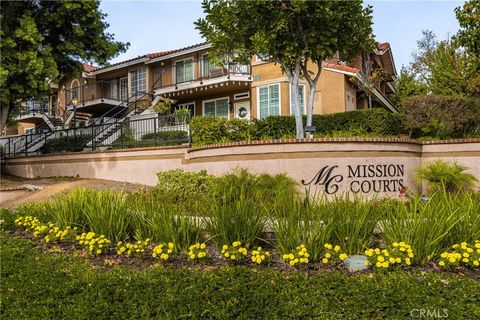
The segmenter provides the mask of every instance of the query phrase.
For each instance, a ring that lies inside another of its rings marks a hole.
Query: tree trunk
[[[372,107],[372,101],[370,93],[368,96],[368,101],[369,105],[368,108],[371,109]]]
[[[307,63],[302,64],[302,71],[304,76],[309,84],[309,96],[307,108],[307,121],[306,126],[312,126],[313,118],[313,112],[315,92],[317,83],[319,78],[322,71],[322,60],[316,62],[318,70],[314,77],[312,78],[308,71]],[[312,138],[312,134],[307,132],[307,138]]]
[[[301,113],[299,101],[299,93],[298,89],[300,73],[301,68],[300,61],[301,60],[297,60],[294,70],[289,70],[285,69],[288,78],[292,88],[291,92],[292,96],[292,100],[294,104],[294,111],[296,126],[296,138],[301,139],[305,138],[304,131],[302,114]]]
[[[9,103],[2,103],[1,106],[1,112],[0,133],[4,134],[3,133],[4,129],[5,130],[7,122],[9,117],[10,111],[11,110],[10,108],[11,104]]]

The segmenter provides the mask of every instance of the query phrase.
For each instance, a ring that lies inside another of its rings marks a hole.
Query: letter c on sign
[[[419,310],[417,309],[412,309],[410,312],[410,316],[416,318],[420,315],[418,315]]]

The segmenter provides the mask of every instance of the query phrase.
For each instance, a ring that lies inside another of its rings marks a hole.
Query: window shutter
[[[176,83],[181,83],[185,82],[184,75],[184,62],[182,61],[180,62],[176,62],[175,65],[175,69]]]
[[[191,60],[184,62],[184,68],[185,70],[184,79],[185,83],[187,81],[192,81],[193,79],[193,61]]]
[[[259,108],[260,110],[259,119],[263,119],[269,115],[269,97],[268,90],[269,92],[269,87],[262,87],[260,88],[259,89]]]
[[[270,103],[269,104],[269,115],[273,116],[275,115],[279,115],[279,86],[278,84],[276,85],[272,85],[268,88],[270,89],[269,96]]]

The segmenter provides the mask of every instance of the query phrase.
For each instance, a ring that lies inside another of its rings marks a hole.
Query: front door
[[[246,102],[241,102],[235,103],[235,118],[240,119],[245,119],[249,120],[250,118],[250,101],[244,101]]]

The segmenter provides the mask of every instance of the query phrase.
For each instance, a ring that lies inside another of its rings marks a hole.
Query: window
[[[122,101],[126,101],[128,97],[128,78],[126,77],[122,78],[121,77],[119,81],[120,85],[119,91],[120,93],[120,100]]]
[[[146,93],[146,70],[145,68],[141,68],[131,72],[131,88],[132,94]]]
[[[301,114],[306,114],[305,105],[305,85],[301,84],[298,86],[299,90],[299,99]],[[290,111],[291,115],[294,115],[294,108],[293,93],[291,89],[290,92]],[[290,89],[292,88],[290,85]]]
[[[193,79],[193,61],[191,58],[190,60],[186,60],[180,61],[175,62],[175,76],[176,82],[177,84],[185,82],[192,81]]]
[[[219,99],[206,101],[203,102],[203,115],[206,116],[213,116],[225,118],[228,118],[229,114],[228,106],[229,104],[229,99],[227,98],[223,98]]]
[[[208,77],[211,68],[210,63],[210,59],[208,55],[204,55],[202,58],[202,77]]]
[[[80,88],[79,81],[76,79],[71,82],[71,95],[70,100],[76,99],[77,101],[79,98],[79,94]]]
[[[259,116],[259,120],[270,116],[280,115],[280,84],[274,84],[272,85],[258,87],[258,96]]]
[[[256,61],[267,61],[271,60],[271,57],[267,55],[263,54],[256,54]]]

